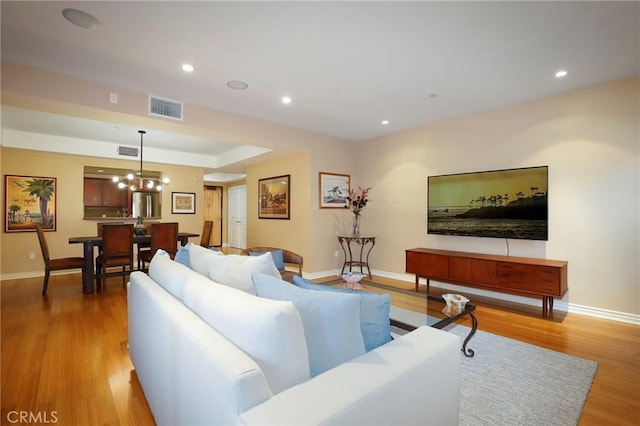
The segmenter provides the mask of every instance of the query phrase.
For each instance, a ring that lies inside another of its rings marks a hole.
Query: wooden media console
[[[567,261],[471,253],[423,248],[406,249],[406,272],[415,274],[416,278],[415,283],[417,292],[419,278],[425,278],[429,287],[429,279],[460,285],[481,288],[493,291],[538,297],[542,297],[542,311],[543,317],[548,317],[552,313],[554,297],[562,297],[567,291]]]

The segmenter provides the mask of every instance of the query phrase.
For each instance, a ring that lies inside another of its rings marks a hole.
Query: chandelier
[[[138,130],[140,137],[140,169],[135,173],[128,173],[125,178],[121,180],[121,178],[117,176],[112,177],[112,181],[117,184],[120,189],[128,188],[132,191],[154,191],[152,190],[161,191],[163,185],[169,184],[170,180],[166,177],[155,180],[152,178],[145,179],[143,175],[143,138],[147,131],[143,130]]]

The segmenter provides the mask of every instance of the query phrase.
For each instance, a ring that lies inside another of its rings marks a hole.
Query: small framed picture
[[[349,194],[350,186],[350,175],[333,173],[319,172],[319,204],[320,208],[344,208],[348,207],[347,198]]]
[[[36,224],[40,224],[45,231],[56,231],[57,200],[57,179],[53,177],[25,176],[5,175],[5,232],[36,232]]]
[[[195,193],[181,192],[172,192],[172,214],[195,214]]]
[[[290,219],[290,175],[284,175],[263,179],[259,179],[258,184],[258,194],[259,198],[258,203],[258,219]]]

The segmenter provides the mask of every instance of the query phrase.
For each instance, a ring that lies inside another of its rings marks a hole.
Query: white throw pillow
[[[249,355],[261,368],[273,393],[278,393],[290,387],[303,382],[310,378],[307,348],[302,322],[298,313],[292,303],[260,298],[221,284],[214,283],[202,276],[194,274],[186,280],[184,287],[184,303],[201,318],[235,345]]]
[[[183,301],[183,291],[184,283],[188,276],[195,274],[194,272],[185,266],[172,260],[166,251],[162,250],[158,250],[151,260],[149,267],[149,274],[150,278],[179,300]]]
[[[269,252],[267,252],[262,255],[258,256],[226,255],[227,256],[208,257],[205,262],[208,270],[208,277],[212,280],[218,283],[227,285],[249,293],[255,295],[255,289],[251,278],[252,273],[262,273],[279,279],[281,276],[275,265]]]
[[[189,261],[191,269],[200,274],[207,276],[207,270],[206,261],[209,257],[218,256],[224,256],[224,254],[218,251],[213,250],[194,244],[187,244],[186,248],[189,250]]]
[[[262,274],[255,273],[253,279],[257,295],[266,298],[293,302],[301,317],[306,338],[311,375],[313,377],[365,353],[364,341],[360,328],[360,299],[359,295],[330,292],[323,292],[304,289],[293,285],[281,279]]]

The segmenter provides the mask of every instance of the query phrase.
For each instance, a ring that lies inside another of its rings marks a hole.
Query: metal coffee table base
[[[454,322],[468,315],[471,319],[472,323],[471,330],[463,342],[461,350],[466,357],[472,357],[476,354],[471,348],[467,349],[467,344],[476,332],[478,324],[477,319],[473,313],[476,309],[475,304],[467,303],[464,310],[457,314],[443,318],[436,318],[439,320],[432,324],[425,324],[435,328],[441,329]],[[408,331],[412,331],[416,329],[416,326],[392,319],[390,319],[391,325]],[[440,303],[446,306],[446,302],[442,298],[437,296],[428,295],[425,297],[429,300]]]

